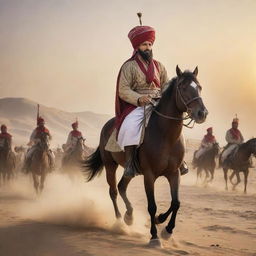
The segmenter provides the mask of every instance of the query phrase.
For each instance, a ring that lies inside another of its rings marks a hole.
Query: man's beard
[[[152,60],[153,56],[152,50],[147,50],[143,51],[139,49],[138,51],[140,55],[144,60],[149,62],[150,61]]]

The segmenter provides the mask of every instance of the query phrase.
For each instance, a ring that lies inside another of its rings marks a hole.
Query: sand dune
[[[106,121],[111,118],[109,115],[97,114],[89,111],[74,113],[66,112],[55,108],[51,108],[40,104],[40,115],[42,115],[46,122],[46,126],[50,129],[53,137],[52,145],[55,147],[64,143],[65,143],[68,134],[71,129],[71,125],[78,117],[79,123],[79,128],[87,139],[87,143],[91,146],[96,146],[100,131],[101,128]],[[9,129],[13,136],[14,144],[18,145],[21,144],[26,144],[32,131],[36,127],[37,104],[36,102],[23,98],[2,98],[0,101],[0,123],[4,123],[8,125]]]

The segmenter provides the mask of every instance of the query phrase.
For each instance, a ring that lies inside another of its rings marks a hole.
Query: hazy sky
[[[135,12],[143,11],[143,23],[154,27],[157,31],[154,49],[154,56],[166,66],[170,78],[175,75],[175,67],[178,63],[182,69],[194,69],[195,65],[199,65],[199,80],[203,87],[203,97],[210,114],[206,124],[197,127],[197,131],[185,131],[189,136],[200,137],[207,126],[214,126],[218,138],[223,141],[223,132],[228,129],[235,112],[240,118],[241,123],[240,128],[248,138],[256,133],[256,1],[252,0],[181,0],[177,1],[165,0],[132,0],[128,1],[116,0],[101,1],[93,0],[0,0],[0,97],[25,97],[42,103],[46,105],[69,111],[78,111],[89,110],[101,113],[114,114],[114,104],[116,79],[120,66],[132,54],[132,48],[127,37],[128,31],[139,23]]]

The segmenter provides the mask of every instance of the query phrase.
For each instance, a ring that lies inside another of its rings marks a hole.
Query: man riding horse
[[[153,59],[152,49],[155,38],[155,29],[149,26],[141,26],[143,25],[134,27],[129,33],[128,36],[134,49],[133,56],[123,64],[121,68],[117,79],[116,102],[115,106],[116,110],[116,119],[115,128],[117,132],[117,142],[121,149],[125,151],[126,166],[125,167],[124,176],[129,177],[134,177],[136,173],[135,168],[132,168],[132,160],[135,154],[136,150],[141,141],[142,129],[142,125],[145,111],[153,99],[159,99],[168,81],[167,73],[165,67],[160,62]],[[180,167],[181,175],[189,172],[184,162]]]
[[[201,142],[200,148],[196,151],[195,151],[193,160],[193,164],[194,168],[196,166],[199,159],[203,154],[210,150],[215,143],[216,143],[216,139],[214,135],[213,134],[213,128],[211,127],[210,126],[207,130],[207,134],[206,134]]]
[[[9,179],[14,176],[14,173],[13,172],[15,168],[16,164],[16,159],[14,154],[12,151],[12,137],[7,131],[7,126],[3,124],[2,126],[1,124],[0,143],[0,181],[2,177],[5,182],[6,176],[8,180]]]
[[[237,150],[240,144],[244,142],[244,139],[240,130],[238,128],[239,120],[237,117],[233,119],[232,124],[232,128],[227,131],[226,133],[226,137],[225,137],[228,144],[225,147],[221,155],[221,162],[222,166],[228,165],[231,157]]]
[[[8,146],[11,151],[12,143],[12,138],[11,133],[10,135],[7,131],[7,126],[3,124],[4,125],[1,125],[0,141],[0,150],[1,152],[4,148],[6,142]]]
[[[28,171],[32,158],[34,153],[37,148],[38,143],[42,142],[41,141],[41,136],[43,135],[47,135],[49,140],[53,139],[49,131],[45,126],[45,122],[43,118],[42,117],[38,117],[37,120],[37,126],[33,131],[30,137],[30,140],[28,144],[27,145],[32,147],[28,150],[25,160],[25,164],[24,169]],[[54,157],[55,159],[53,152],[50,150],[49,149],[47,153],[49,159],[50,169],[54,169]]]
[[[67,141],[64,147],[65,149],[65,154],[68,155],[72,153],[76,147],[78,142],[78,141],[82,139],[84,141],[83,135],[82,134],[78,129],[78,121],[77,121],[73,123],[72,122],[72,126],[73,130],[69,133],[67,140]]]

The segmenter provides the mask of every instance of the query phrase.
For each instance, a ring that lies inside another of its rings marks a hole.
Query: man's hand
[[[151,97],[147,95],[143,95],[145,96],[141,96],[138,100],[138,102],[139,106],[143,106],[148,105],[151,101]]]

